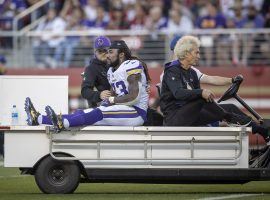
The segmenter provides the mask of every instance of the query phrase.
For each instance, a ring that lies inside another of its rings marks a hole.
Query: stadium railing
[[[93,53],[92,45],[94,37],[101,35],[105,35],[113,40],[122,39],[126,41],[128,45],[132,50],[134,54],[138,56],[153,66],[156,64],[161,64],[171,59],[172,53],[170,49],[170,42],[175,35],[185,35],[180,32],[169,32],[165,30],[152,32],[147,30],[97,30],[97,29],[78,31],[64,31],[59,35],[54,35],[50,32],[30,30],[33,27],[28,27],[21,30],[5,32],[0,31],[0,42],[7,38],[12,38],[17,37],[16,42],[11,45],[13,54],[8,60],[11,67],[38,67],[35,56],[48,57],[48,67],[62,67],[63,61],[64,53],[61,54],[61,60],[55,60],[55,48],[49,48],[49,53],[41,56],[42,48],[34,48],[35,42],[41,38],[63,37],[63,41],[67,41],[74,36],[80,39],[79,43],[73,48],[73,53],[71,60],[68,64],[69,67],[82,67],[86,64]],[[233,66],[270,65],[270,54],[268,53],[270,49],[270,29],[210,29],[204,30],[198,29],[194,29],[191,34],[199,37],[201,41],[201,66]],[[1,49],[4,54],[8,54],[8,50]]]

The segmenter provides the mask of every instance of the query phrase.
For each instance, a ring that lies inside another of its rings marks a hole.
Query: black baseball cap
[[[110,48],[108,49],[118,49],[124,52],[125,52],[126,58],[129,58],[131,55],[131,51],[127,45],[124,40],[117,40],[112,42]]]
[[[127,45],[124,40],[115,40],[117,41],[113,41],[110,46],[110,49],[129,49]]]

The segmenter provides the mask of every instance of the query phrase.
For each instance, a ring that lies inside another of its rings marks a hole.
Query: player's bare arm
[[[117,96],[114,90],[113,89],[112,87],[110,90],[111,94],[111,96]]]
[[[228,85],[232,83],[232,79],[230,78],[218,76],[215,76],[203,75],[201,79],[200,80],[201,83],[213,85],[219,86]]]
[[[130,92],[126,95],[120,96],[119,97],[115,97],[114,102],[116,104],[123,104],[131,102],[135,100],[136,100],[137,97],[139,93],[139,82],[141,78],[141,74],[133,74],[128,77],[127,80],[129,84],[128,91]]]

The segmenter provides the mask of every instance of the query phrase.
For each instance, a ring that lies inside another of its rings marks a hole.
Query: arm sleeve
[[[202,97],[202,89],[195,89],[189,90],[191,89],[186,89],[186,86],[183,84],[181,76],[179,73],[175,72],[172,70],[168,69],[168,70],[164,75],[165,82],[175,98],[178,100],[194,100]]]
[[[138,60],[132,60],[128,62],[126,67],[126,71],[127,75],[128,76],[136,74],[141,74],[143,70],[143,67]]]
[[[88,66],[88,67],[85,68],[83,80],[81,87],[81,93],[82,97],[94,103],[97,103],[101,101],[100,96],[100,92],[98,91],[94,91],[95,84],[97,77],[97,72],[92,68]]]
[[[196,74],[198,78],[199,81],[204,75],[200,70],[194,67],[190,67],[196,72]]]

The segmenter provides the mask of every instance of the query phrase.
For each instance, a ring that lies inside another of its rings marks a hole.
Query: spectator
[[[203,16],[198,18],[196,24],[197,27],[203,29],[209,29],[226,28],[226,20],[223,14],[218,12],[217,7],[217,5],[210,2],[209,1],[206,5],[206,9],[207,11],[206,15]],[[219,38],[211,35],[206,35],[201,37],[203,52],[205,57],[206,63],[205,61],[206,66],[212,66],[213,61],[214,57],[213,57],[215,45],[217,45],[217,49],[221,48],[222,51],[221,45],[222,46],[219,42]],[[218,51],[217,53],[224,53],[219,51]]]
[[[194,19],[193,16],[193,15],[189,9],[184,5],[183,4],[183,0],[172,0],[172,2],[171,9],[175,9],[176,10],[184,16],[188,17],[191,21],[192,20]]]
[[[130,28],[133,30],[141,30],[145,29],[145,22],[147,14],[146,8],[141,4],[139,3],[138,2],[135,6],[135,16],[133,20],[131,21],[130,22]]]
[[[74,48],[78,46],[80,41],[80,37],[78,36],[68,36],[56,47],[55,52],[53,66],[54,67],[59,66],[57,67],[62,67],[66,68],[70,66],[70,63],[73,57]],[[78,8],[74,10],[73,14],[68,20],[66,29],[67,31],[71,31],[80,30],[81,28],[82,14],[79,12],[84,12],[79,8]],[[62,60],[62,54],[64,58],[63,63]]]
[[[77,0],[71,0],[67,1],[64,1],[64,3],[63,7],[60,12],[60,17],[65,20],[68,21],[71,16],[72,18],[73,11],[80,8],[80,2]]]
[[[172,9],[170,12],[170,17],[168,21],[168,26],[167,28],[169,32],[178,33],[189,33],[191,32],[193,28],[193,24],[191,20],[186,16],[181,13],[175,9]]]
[[[143,40],[143,46],[145,47],[138,50],[138,55],[140,55],[144,60],[145,55],[149,54],[149,51],[146,49],[149,48],[156,49],[155,54],[151,54],[151,59],[155,62],[161,61],[162,63],[165,59],[165,49],[164,36],[159,34],[158,33],[159,30],[165,29],[167,28],[168,20],[166,16],[165,18],[162,14],[162,8],[157,6],[155,6],[150,9],[149,14],[146,19],[145,26],[150,32],[150,35],[147,35]]]
[[[37,31],[41,31],[41,34],[43,31],[43,33],[40,37],[36,38],[33,44],[33,48],[34,52],[35,60],[38,65],[38,67],[44,68],[45,67],[51,67],[53,66],[52,62],[51,51],[55,49],[60,43],[64,41],[64,37],[60,36],[59,35],[64,31],[66,26],[66,22],[60,17],[58,17],[55,9],[51,8],[47,11],[46,19],[39,24],[36,30]]]
[[[265,41],[264,40],[264,35],[262,34],[258,34],[254,35],[251,35],[246,41],[250,44],[248,48],[245,49],[247,52],[248,65],[253,64],[260,64],[258,65],[264,64],[264,59],[263,54],[261,50],[261,47]],[[248,10],[248,14],[247,18],[248,18],[247,22],[245,25],[245,27],[253,29],[254,28],[263,28],[265,22],[263,16],[260,14],[255,6],[251,5]]]
[[[13,27],[12,26],[13,18],[27,7],[24,1],[20,0],[14,1],[16,0],[2,0],[0,4],[0,30],[8,31],[12,30]],[[0,44],[2,48],[11,48],[12,46],[12,37],[2,37],[0,40]],[[18,24],[21,26],[24,24]]]
[[[269,15],[270,7],[270,1],[268,0],[264,0],[261,10],[262,15],[265,16]]]
[[[0,75],[4,75],[6,72],[5,63],[6,65],[6,58],[2,55],[0,55]]]
[[[243,12],[245,16],[248,15],[249,9],[250,6],[254,7],[257,11],[260,11],[262,8],[262,6],[264,2],[263,1],[265,0],[236,0],[236,2],[238,1],[239,3],[240,1],[244,9]]]
[[[241,3],[242,5],[242,0],[219,0],[220,6],[222,12],[226,17],[227,18],[234,18],[235,16],[235,12],[234,14],[233,8],[235,5],[236,4]]]
[[[123,9],[124,11],[125,6],[122,0],[113,0],[115,1],[110,1],[110,8],[113,9]]]
[[[258,42],[260,43],[261,39],[260,40],[260,35],[242,35],[239,39],[239,43],[235,44],[238,49],[239,53],[242,45],[242,55],[241,59],[240,64],[246,66],[248,65],[248,61],[249,59],[252,64],[254,59],[256,60],[256,57],[261,53],[259,49],[260,49]],[[264,26],[264,20],[261,14],[258,13],[255,6],[251,5],[248,7],[248,11],[247,16],[243,16],[243,7],[240,6],[242,5],[237,5],[236,9],[235,7],[236,20],[235,25],[236,23],[236,28],[247,28],[251,29],[258,28],[263,28]]]
[[[238,43],[238,36],[235,34],[230,34],[223,36],[222,45],[223,49],[223,53],[217,55],[220,56],[217,60],[221,60],[223,65],[227,65],[229,66],[238,64],[238,57],[239,53],[238,48],[235,48]],[[228,29],[232,29],[236,28],[235,19],[231,17],[228,17],[226,21],[227,27]]]
[[[118,8],[116,7],[112,9],[110,13],[110,22],[107,28],[110,29],[119,29],[117,30],[129,29],[129,24],[127,20],[125,11],[122,6]]]
[[[244,16],[241,21],[240,19],[237,23],[237,28],[263,28],[264,24],[264,20],[261,14],[259,13],[258,12],[255,6],[251,5],[248,7],[248,11],[247,16]]]
[[[150,10],[149,15],[146,21],[146,27],[151,31],[160,30],[167,27],[168,23],[168,19],[162,15],[162,9],[159,7],[152,7]]]
[[[92,28],[90,29],[96,28],[94,29],[99,29],[103,30],[106,29],[109,23],[109,18],[108,13],[106,13],[103,7],[99,6],[98,6],[96,11],[97,13],[96,19],[94,20],[90,20],[85,23],[85,26],[88,28]]]
[[[96,19],[97,17],[97,8],[99,5],[98,0],[87,0],[87,3],[85,7],[84,8],[85,13],[88,20],[92,21]]]
[[[38,2],[40,1],[38,0],[26,0],[27,4],[30,6],[31,6],[37,3]]]
[[[126,11],[127,19],[128,21],[132,21],[136,16],[136,10],[135,12],[136,2],[123,1],[123,5]]]
[[[231,9],[233,10],[232,18],[229,17],[228,20],[229,21],[228,24],[232,23],[234,28],[239,28],[239,22],[241,22],[242,21],[244,17],[243,10],[242,2],[238,1],[237,1]],[[236,34],[235,37],[235,39],[232,44],[233,55],[233,59],[232,61],[234,65],[241,65],[245,62],[242,60],[241,62],[240,53],[241,44],[242,39],[242,35],[238,34]]]
[[[270,28],[270,6],[268,9],[268,13],[266,13],[265,18],[265,22],[264,27],[266,28]]]
[[[192,21],[196,21],[196,19],[197,19],[201,16],[205,14],[204,9],[205,11],[205,6],[207,1],[205,0],[196,0],[198,1],[194,1],[194,2],[190,8],[191,11],[194,17],[194,20]]]
[[[148,11],[149,11],[153,8],[155,7],[159,7],[161,10],[161,16],[166,16],[166,17],[168,16],[168,12],[171,5],[171,0],[154,0],[148,1],[144,0],[146,1],[141,1],[141,3],[145,5]],[[150,15],[150,12],[149,13]]]
[[[269,62],[264,64],[270,65],[270,53],[269,55],[270,47],[270,36],[269,34],[265,34],[264,37],[265,41],[262,45],[261,47],[264,57],[264,58]],[[269,1],[265,1],[265,7],[269,8],[267,9],[267,13],[265,13],[265,21],[264,28],[265,28],[269,29],[270,27],[270,3]],[[267,7],[267,2],[269,2],[268,5]]]
[[[27,6],[24,0],[3,0],[1,3],[0,7],[1,15],[3,16],[7,15],[13,17],[21,12],[27,8]]]
[[[209,2],[206,5],[207,14],[203,16],[198,18],[196,24],[197,27],[200,28],[204,29],[215,28],[225,28],[226,26],[226,19],[223,14],[218,12],[217,7],[217,5]]]
[[[155,7],[159,7],[163,8],[164,4],[164,2],[167,0],[152,0],[151,3],[149,3],[150,6]]]

